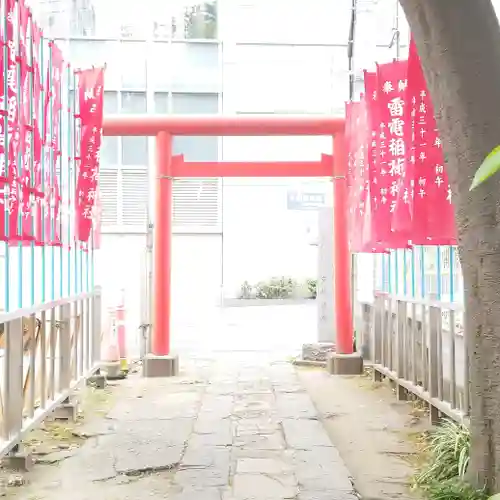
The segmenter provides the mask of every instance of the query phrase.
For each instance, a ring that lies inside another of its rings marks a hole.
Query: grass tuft
[[[478,491],[468,484],[465,479],[470,457],[470,433],[467,427],[463,425],[450,420],[445,420],[429,434],[423,451],[427,458],[421,470],[414,478],[414,486],[422,491],[429,500],[485,500],[487,496],[484,491]]]

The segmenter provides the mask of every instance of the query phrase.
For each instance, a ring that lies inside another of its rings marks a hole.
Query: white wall
[[[282,275],[291,276],[298,280],[316,277],[317,247],[312,245],[315,226],[317,225],[317,211],[287,211],[287,193],[290,183],[279,181],[267,180],[267,185],[256,182],[250,185],[248,180],[232,180],[224,182],[224,294],[228,297],[237,296],[244,281],[254,284],[259,281]]]

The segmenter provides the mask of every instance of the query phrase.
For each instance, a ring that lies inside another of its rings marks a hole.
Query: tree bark
[[[500,492],[500,214],[500,184],[498,175],[470,193],[469,188],[475,172],[487,154],[500,143],[500,32],[497,18],[490,0],[401,0],[417,46],[435,110],[438,128],[442,139],[452,191],[459,239],[459,250],[465,286],[465,324],[470,361],[471,419],[472,446],[469,479],[478,487],[486,486],[491,492]]]

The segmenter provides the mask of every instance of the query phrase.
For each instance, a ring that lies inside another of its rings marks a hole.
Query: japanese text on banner
[[[90,237],[95,217],[95,202],[97,195],[100,159],[100,150],[102,137],[103,105],[104,68],[93,68],[79,73],[78,84],[80,117],[81,127],[80,153],[78,161],[79,168],[78,170],[77,187],[75,195],[77,211],[77,237],[80,242],[87,243]]]
[[[389,248],[408,248],[409,231],[394,231],[392,227],[392,215],[396,207],[401,177],[404,172],[406,155],[405,132],[405,116],[407,77],[407,62],[403,60],[377,66],[377,104],[379,125],[377,162],[371,170],[372,175],[370,185],[373,197],[373,225],[376,241],[384,244]]]
[[[456,244],[456,236],[453,206],[451,202],[451,190],[446,172],[441,140],[437,131],[432,104],[415,45],[411,43],[408,67],[408,78],[409,84],[408,95],[412,103],[412,111],[414,122],[413,145],[413,152],[410,158],[411,162],[412,177],[411,182],[414,186],[412,239],[414,244],[428,245],[433,244]]]
[[[21,138],[20,134],[18,104],[19,99],[18,92],[18,74],[17,57],[15,36],[17,31],[14,26],[17,22],[17,3],[13,0],[6,0],[6,30],[3,42],[7,48],[7,72],[4,78],[6,78],[7,94],[3,96],[2,117],[2,128],[1,145],[3,149],[3,160],[0,174],[4,180],[0,197],[0,238],[4,241],[11,241],[18,240],[21,232],[19,216],[20,190],[18,167],[18,159]]]

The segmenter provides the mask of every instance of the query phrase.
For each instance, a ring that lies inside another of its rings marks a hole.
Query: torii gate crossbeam
[[[334,214],[332,224],[334,232],[334,306],[336,310],[336,349],[339,354],[353,354],[353,328],[351,302],[351,262],[348,242],[347,221],[347,160],[345,150],[345,119],[325,116],[259,115],[214,116],[172,115],[157,116],[141,115],[117,115],[104,117],[103,132],[104,136],[156,136],[156,199],[154,233],[154,294],[152,351],[158,357],[170,356],[172,203],[172,177],[216,177],[229,175],[255,177],[290,176],[311,176],[326,175],[333,177],[334,193]],[[190,163],[172,155],[172,138],[177,135],[194,136],[332,136],[335,160],[325,160],[325,156],[318,162],[246,162],[239,163],[195,162],[191,168]]]

